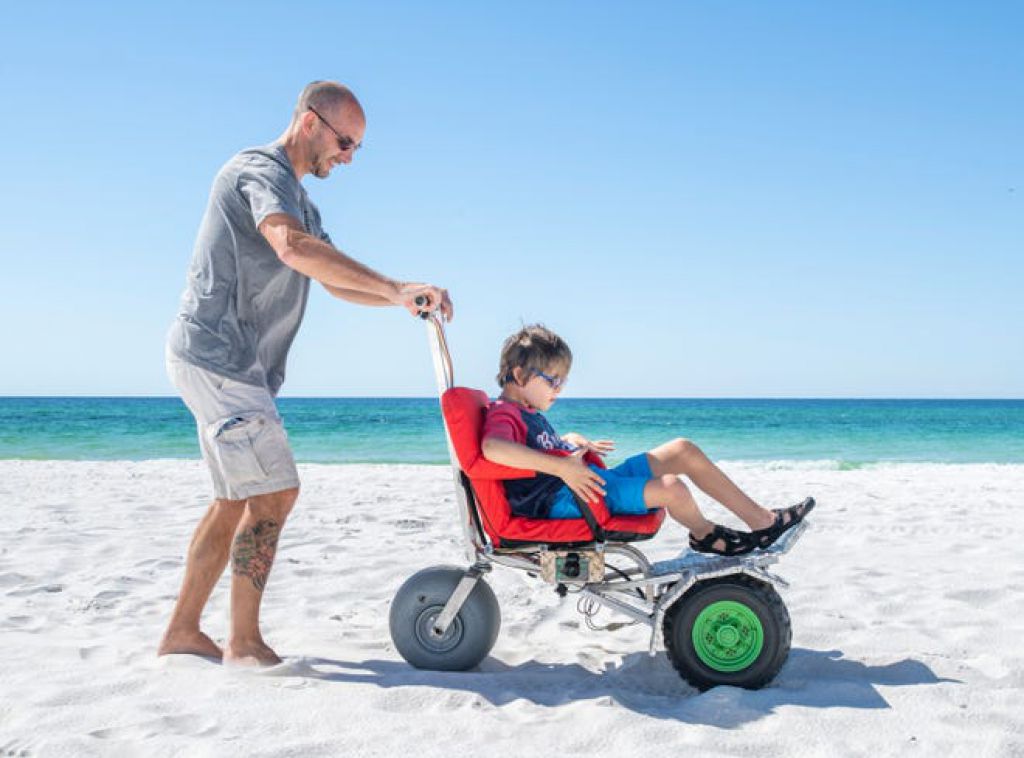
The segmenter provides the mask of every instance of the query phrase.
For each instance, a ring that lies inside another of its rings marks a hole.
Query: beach
[[[727,473],[767,507],[781,507],[810,494],[819,500],[803,538],[774,570],[791,584],[780,591],[793,621],[792,652],[775,681],[758,692],[721,686],[701,694],[678,677],[663,654],[647,656],[648,629],[637,625],[601,632],[587,629],[572,597],[561,600],[547,584],[506,568],[486,577],[501,603],[502,629],[490,656],[476,670],[456,674],[414,670],[397,655],[388,632],[389,601],[405,579],[424,566],[464,564],[450,469],[442,465],[300,465],[303,493],[285,529],[264,601],[264,634],[286,663],[262,673],[236,671],[194,656],[155,657],[155,649],[178,591],[188,540],[209,499],[208,475],[199,460],[88,461],[0,460],[0,496],[6,511],[0,526],[0,626],[5,652],[0,666],[0,755],[385,756],[414,750],[420,756],[502,754],[768,756],[906,755],[1018,756],[1024,754],[1024,529],[1024,464],[876,463],[853,468],[817,461],[736,462],[723,464]],[[685,531],[668,523],[643,549],[651,559],[670,558],[685,547]],[[228,594],[224,577],[208,605],[203,627],[218,642],[226,634]],[[735,525],[721,508],[700,497],[710,517]],[[603,610],[595,620],[599,624],[625,619]]]

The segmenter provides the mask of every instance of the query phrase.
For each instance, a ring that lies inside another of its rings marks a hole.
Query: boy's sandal
[[[774,509],[775,521],[771,526],[764,529],[754,531],[750,534],[757,548],[766,549],[776,542],[784,533],[801,522],[804,518],[815,506],[815,501],[813,497],[808,497],[800,503],[784,509]]]
[[[752,537],[752,533],[740,532],[724,526],[716,524],[711,531],[705,537],[698,539],[691,534],[689,538],[690,548],[698,552],[715,554],[725,556],[733,556],[749,553],[759,545]]]

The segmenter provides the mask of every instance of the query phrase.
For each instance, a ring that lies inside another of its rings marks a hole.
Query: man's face
[[[365,131],[365,118],[358,108],[342,106],[337,108],[320,110],[319,114],[310,112],[311,119],[311,174],[322,179],[328,177],[332,169],[341,163],[349,164],[362,141]]]

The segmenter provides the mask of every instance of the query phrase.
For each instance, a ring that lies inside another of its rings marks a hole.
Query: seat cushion
[[[499,547],[533,543],[556,544],[583,543],[595,541],[594,532],[584,519],[533,519],[512,515],[501,480],[536,476],[534,470],[513,468],[494,463],[484,458],[481,448],[482,427],[489,400],[486,393],[476,389],[456,387],[446,391],[441,398],[442,412],[460,467],[470,479],[482,525],[494,544]],[[655,509],[642,516],[612,516],[602,500],[589,505],[606,539],[617,541],[630,541],[649,538],[656,533],[665,516],[663,509]],[[588,456],[586,460],[604,466],[599,456]]]

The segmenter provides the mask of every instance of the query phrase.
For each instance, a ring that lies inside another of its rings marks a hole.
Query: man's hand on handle
[[[408,310],[413,316],[419,316],[424,313],[429,313],[439,310],[444,320],[450,322],[453,317],[453,306],[447,290],[428,284],[404,284],[399,291],[400,304]]]

